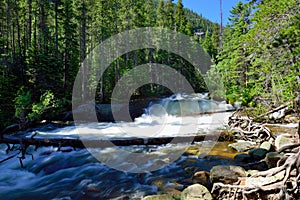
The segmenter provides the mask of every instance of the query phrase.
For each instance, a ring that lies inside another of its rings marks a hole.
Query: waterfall
[[[149,115],[161,116],[166,114],[170,115],[179,116],[184,116],[201,114],[206,113],[223,112],[236,110],[232,105],[228,104],[225,101],[219,102],[209,98],[209,93],[196,93],[194,94],[175,94],[167,98],[164,98],[160,100],[152,102],[149,104],[148,108],[145,109],[145,113]]]

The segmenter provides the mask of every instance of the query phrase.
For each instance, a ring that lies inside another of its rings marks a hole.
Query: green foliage
[[[56,107],[57,109],[57,105],[55,101],[55,98],[52,92],[50,91],[46,91],[45,93],[41,95],[40,99],[41,100],[37,103],[32,104],[32,108],[30,114],[29,112],[28,117],[32,120],[40,120],[43,114],[51,109],[53,111],[54,111]]]
[[[27,91],[22,87],[21,87],[17,94],[16,98],[14,99],[15,109],[15,117],[16,117],[21,121],[31,120],[30,121],[40,120],[44,113],[47,112],[52,113],[50,112],[55,112],[55,110],[58,106],[58,105],[55,101],[55,97],[51,91],[47,91],[40,96],[40,98],[39,102],[35,103],[33,103],[31,99],[32,97],[31,92],[27,90]]]
[[[300,12],[299,3],[295,0],[290,1],[284,0],[280,1],[272,0],[257,4],[253,1],[248,3],[239,2],[231,11],[230,25],[225,30],[223,38],[223,45],[220,52],[217,57],[217,68],[223,75],[222,80],[226,88],[227,97],[230,102],[237,101],[241,101],[243,105],[256,106],[255,110],[256,114],[263,112],[267,105],[256,101],[259,99],[269,102],[269,106],[275,106],[292,99],[296,97],[299,90],[300,81],[299,70],[300,53],[299,46],[299,17],[298,13]]]
[[[21,87],[17,93],[17,95],[15,99],[14,98],[15,112],[15,117],[22,119],[26,118],[26,111],[27,113],[29,109],[30,111],[31,105],[31,92],[27,90],[27,92],[24,87]]]

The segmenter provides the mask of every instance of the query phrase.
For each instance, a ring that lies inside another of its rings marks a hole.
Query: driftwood
[[[269,139],[273,138],[273,137],[269,128],[265,126],[266,125],[259,123],[253,121],[255,120],[247,116],[241,116],[238,110],[232,114],[232,115],[229,119],[228,125],[229,127],[229,131],[236,133],[236,137],[240,139],[258,142],[271,140]]]
[[[253,119],[255,120],[260,119],[265,116],[273,113],[288,107],[288,106],[292,105],[292,102],[287,102],[289,103],[286,103],[269,111],[258,116]]]

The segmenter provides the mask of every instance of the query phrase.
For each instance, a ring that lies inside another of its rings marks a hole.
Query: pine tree
[[[174,30],[175,26],[174,21],[174,10],[172,1],[174,0],[167,0],[166,4],[165,5],[165,10],[166,20],[165,18],[166,22],[166,27],[170,29]]]
[[[178,0],[178,1],[175,12],[175,31],[180,31],[178,32],[186,33],[187,23],[186,16],[185,18],[183,7],[182,0]]]
[[[160,0],[157,8],[156,15],[157,16],[156,25],[159,27],[166,27],[166,13],[164,8],[165,6],[164,0]]]
[[[223,40],[224,44],[220,53],[217,59],[218,64],[217,67],[223,75],[223,82],[227,90],[227,94],[229,99],[237,100],[240,96],[245,90],[243,89],[248,87],[248,70],[249,64],[246,59],[248,55],[248,50],[245,46],[244,40],[243,39],[249,30],[251,21],[250,20],[250,16],[251,12],[249,4],[244,4],[240,1],[231,11],[230,23],[229,27],[225,29]]]

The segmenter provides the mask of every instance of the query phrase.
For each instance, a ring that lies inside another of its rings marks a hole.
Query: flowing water
[[[59,149],[55,147],[40,147],[36,149],[31,145],[27,150],[28,154],[23,161],[24,168],[20,167],[19,159],[15,157],[0,164],[0,199],[125,199],[139,199],[146,195],[155,194],[164,188],[183,189],[187,184],[185,180],[190,179],[194,172],[202,170],[208,170],[214,165],[234,163],[230,158],[233,152],[228,152],[227,144],[221,145],[217,144],[215,149],[209,150],[216,143],[208,140],[193,144],[171,144],[156,146],[145,145],[141,146],[117,147],[123,151],[134,153],[142,153],[148,156],[146,162],[143,161],[139,164],[120,153],[113,148],[74,149],[70,147],[63,147]],[[234,109],[229,105],[211,100],[205,94],[196,94],[194,95],[176,95],[156,102],[152,102],[141,117],[132,122],[104,123],[84,123],[77,126],[56,127],[50,124],[26,132],[29,138],[34,132],[36,138],[67,138],[94,139],[105,138],[109,139],[118,138],[146,137],[185,136],[216,132],[217,128],[221,128],[229,113],[199,114],[205,112],[216,112]],[[190,146],[201,149],[209,149],[203,157],[200,152],[196,154],[184,153],[173,162],[168,161],[168,156],[177,151],[182,153]],[[15,149],[6,154],[6,145],[0,144],[0,161],[17,153],[18,144]],[[106,162],[100,162],[95,157],[95,152],[103,160],[114,164],[113,168],[109,167]],[[143,173],[130,173],[141,167],[144,169]],[[156,165],[163,166],[155,170],[147,170]],[[156,182],[162,182],[162,187],[158,186]],[[199,106],[194,107],[195,103]]]

